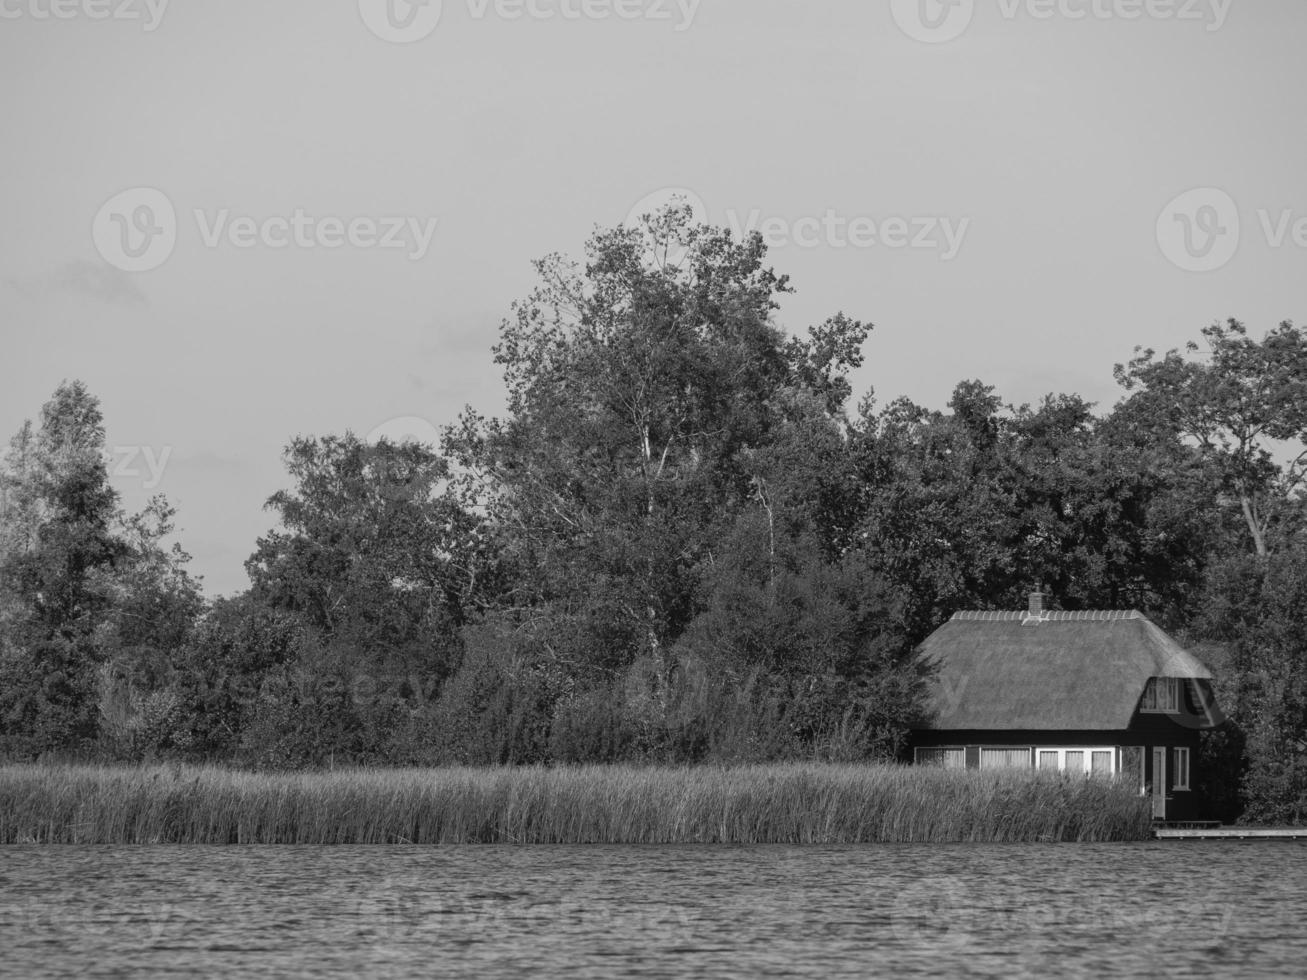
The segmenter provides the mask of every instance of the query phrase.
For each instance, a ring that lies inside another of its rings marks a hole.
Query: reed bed
[[[51,765],[0,765],[0,841],[7,843],[141,844],[550,844],[793,843],[1113,841],[1146,839],[1150,825],[1149,803],[1129,786],[1108,781],[1013,772],[990,773],[882,765],[787,764],[766,766],[661,768],[615,767],[399,770],[351,770],[303,773],[251,773],[212,767],[147,766],[135,768]]]

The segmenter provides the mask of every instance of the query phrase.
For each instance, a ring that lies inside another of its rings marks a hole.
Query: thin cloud
[[[424,326],[418,352],[421,356],[445,359],[451,355],[468,354],[483,355],[489,362],[492,347],[499,341],[499,327],[502,319],[484,315],[453,323],[443,320],[432,320]]]
[[[18,293],[32,300],[41,300],[63,296],[76,296],[114,305],[131,306],[148,305],[147,297],[128,274],[105,263],[75,258],[46,273],[26,278],[10,278],[6,280]]]

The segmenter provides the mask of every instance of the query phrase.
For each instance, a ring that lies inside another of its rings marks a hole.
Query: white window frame
[[[1097,752],[1107,754],[1109,758],[1109,768],[1107,772],[1097,773],[1101,776],[1114,777],[1118,774],[1118,752],[1114,746],[1052,746],[1038,745],[1034,747],[1033,766],[1037,771],[1046,772],[1055,771],[1067,774],[1066,760],[1067,753],[1079,752],[1083,754],[1083,768],[1078,771],[1072,771],[1071,774],[1088,776],[1095,775],[1093,771],[1093,754]],[[1041,768],[1040,763],[1040,753],[1055,752],[1058,756],[1057,770]]]
[[[935,766],[941,768],[966,768],[966,748],[962,746],[928,746],[926,747],[915,747],[913,760],[915,765]],[[961,753],[961,765],[951,765],[946,761],[927,758],[923,759],[923,753],[947,753],[954,754]]]
[[[1177,746],[1173,748],[1172,759],[1174,781],[1171,788],[1176,791],[1187,791],[1191,790],[1190,781],[1191,777],[1190,768],[1190,748]]]
[[[1140,705],[1140,713],[1155,713],[1176,714],[1180,712],[1180,682],[1178,678],[1164,677],[1154,677],[1147,681]]]
[[[979,767],[983,770],[994,771],[1020,769],[1031,769],[1035,768],[1037,761],[1033,748],[1026,746],[989,746],[981,745],[979,759]],[[1002,766],[987,766],[985,762],[987,752],[1006,752],[1015,754],[1024,752],[1026,756],[1026,763],[1024,767]]]

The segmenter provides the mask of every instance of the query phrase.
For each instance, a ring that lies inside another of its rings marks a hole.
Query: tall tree
[[[1198,635],[1224,645],[1225,657],[1218,674],[1218,699],[1235,726],[1235,744],[1242,747],[1244,767],[1240,784],[1246,818],[1257,821],[1301,824],[1307,821],[1307,548],[1301,543],[1263,558],[1247,555],[1235,555],[1218,563],[1212,572],[1203,613],[1196,625]]]
[[[860,489],[859,519],[848,545],[884,580],[893,584],[901,597],[910,634],[919,641],[957,609],[1003,603],[1014,582],[1030,574],[1018,566],[1015,490],[1005,476],[1003,439],[1006,425],[991,387],[971,381],[957,386],[949,413],[930,411],[901,398],[877,413],[865,402],[850,448],[849,460]]]
[[[1137,608],[1174,626],[1182,621],[1199,587],[1207,553],[1216,534],[1208,473],[1190,450],[1163,435],[1137,445],[1122,417],[1096,418],[1090,405],[1075,395],[1047,396],[1037,408],[1016,408],[1010,421],[1012,472],[1008,480],[1014,488],[1019,526],[1016,567],[1026,570],[1028,584],[1045,583],[1065,608]]]
[[[503,531],[519,578],[513,606],[533,644],[566,671],[610,673],[646,656],[660,678],[670,670],[668,648],[696,613],[699,579],[716,546],[739,512],[760,498],[749,453],[768,443],[784,414],[782,393],[800,387],[842,401],[842,373],[867,335],[863,325],[839,316],[802,341],[790,342],[772,319],[787,282],[764,265],[765,249],[758,235],[737,242],[727,231],[693,225],[690,208],[673,206],[634,227],[600,231],[589,241],[584,268],[555,254],[536,264],[541,283],[504,324],[496,353],[508,390],[508,417],[490,420],[470,410],[446,434],[446,450],[465,470],[467,492]]]
[[[95,635],[112,603],[110,575],[126,549],[113,533],[119,500],[108,479],[103,420],[98,401],[80,381],[62,383],[42,409],[39,429],[26,424],[16,438],[5,471],[5,552],[0,569],[0,589],[7,593],[6,640],[0,653],[0,734],[15,751],[35,752],[76,746],[94,737],[97,728],[96,679],[102,651]]]
[[[107,584],[110,603],[96,632],[98,658],[101,662],[99,690],[102,741],[115,750],[133,756],[155,748],[181,723],[182,704],[173,689],[182,651],[205,608],[200,583],[187,569],[190,558],[179,543],[167,544],[175,533],[175,511],[163,496],[155,496],[137,515],[119,515],[114,534],[124,549]]]
[[[1286,321],[1259,342],[1249,337],[1245,325],[1233,319],[1225,325],[1216,324],[1203,330],[1207,350],[1191,341],[1184,354],[1174,349],[1159,359],[1152,350],[1141,350],[1127,366],[1117,365],[1116,379],[1144,403],[1145,409],[1162,425],[1168,426],[1190,439],[1220,468],[1226,489],[1237,500],[1255,553],[1264,558],[1272,548],[1271,535],[1284,513],[1284,504],[1300,494],[1307,480],[1307,333]]]
[[[788,390],[780,399],[785,414],[769,443],[750,454],[755,497],[738,511],[733,527],[716,543],[703,574],[703,610],[692,622],[677,647],[683,660],[707,667],[737,691],[754,687],[771,698],[771,751],[840,758],[893,757],[920,709],[923,680],[913,663],[912,646],[902,608],[892,586],[845,544],[851,517],[845,424],[841,416],[844,398],[818,387]]]
[[[864,408],[847,456],[860,497],[859,521],[847,544],[900,593],[913,636],[920,640],[958,608],[1019,608],[1032,588],[1045,584],[1063,608],[1139,608],[1172,623],[1180,621],[1198,589],[1212,536],[1213,509],[1204,467],[1174,438],[1150,429],[1142,435],[1128,410],[1100,420],[1078,395],[1049,395],[1037,406],[1004,407],[992,388],[972,380],[957,386],[947,412],[932,412],[901,399],[876,415]]]
[[[286,464],[296,486],[272,495],[267,505],[279,515],[282,527],[261,538],[246,564],[255,600],[297,616],[325,641],[353,650],[363,658],[390,659],[392,669],[421,668],[440,679],[457,665],[459,628],[490,585],[490,544],[479,524],[445,489],[449,466],[429,447],[411,443],[396,445],[384,440],[372,445],[350,435],[295,439],[286,451]]]

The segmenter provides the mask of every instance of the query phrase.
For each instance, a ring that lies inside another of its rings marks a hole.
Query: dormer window
[[[1179,691],[1179,679],[1162,677],[1149,679],[1145,688],[1140,707],[1141,712],[1160,713],[1176,713],[1180,712]]]

